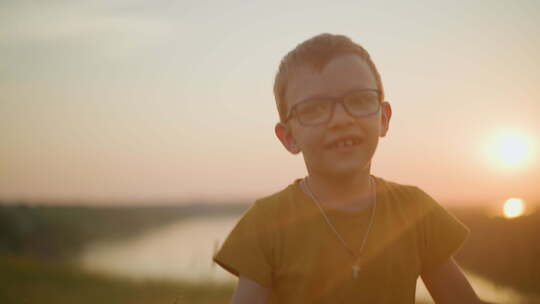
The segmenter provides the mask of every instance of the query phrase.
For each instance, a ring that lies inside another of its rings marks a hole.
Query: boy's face
[[[354,118],[345,111],[342,104],[335,104],[333,117],[327,123],[320,125],[302,125],[296,117],[285,123],[278,123],[275,128],[276,134],[286,149],[295,154],[302,152],[308,173],[333,177],[342,177],[368,170],[380,136],[384,136],[387,132],[391,115],[391,109],[388,103],[384,102],[378,112],[372,115]],[[359,55],[342,55],[331,60],[320,73],[308,66],[300,68],[289,81],[285,96],[288,112],[295,105],[302,101],[309,100],[314,97],[321,97],[340,98],[351,91],[366,89],[377,89],[376,82],[367,63]],[[341,140],[354,139],[354,145],[344,145],[336,144]]]

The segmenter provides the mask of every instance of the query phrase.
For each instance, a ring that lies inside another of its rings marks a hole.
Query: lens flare
[[[524,203],[522,199],[516,198],[511,198],[505,201],[503,208],[503,213],[506,218],[513,218],[518,217],[522,215],[524,211]]]

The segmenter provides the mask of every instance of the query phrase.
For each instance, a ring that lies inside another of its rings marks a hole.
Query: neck
[[[370,180],[369,168],[359,174],[345,178],[338,178],[318,175],[310,173],[308,177],[309,188],[314,195],[324,207],[329,208],[349,211],[360,210],[370,206],[373,200],[371,187],[375,187],[374,181]]]

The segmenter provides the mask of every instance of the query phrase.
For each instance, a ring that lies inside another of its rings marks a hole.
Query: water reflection
[[[89,270],[136,279],[164,279],[187,280],[198,282],[228,282],[236,278],[210,262],[212,255],[219,243],[223,241],[236,221],[238,217],[197,217],[195,218],[187,219],[159,230],[150,232],[132,240],[96,243],[88,247],[85,253],[81,258],[82,267]],[[466,274],[477,293],[485,300],[497,303],[518,303],[526,300],[511,288],[500,287],[480,277],[468,273]],[[422,300],[432,300],[423,283],[419,280],[417,286],[417,299]]]
[[[160,279],[178,279],[196,281],[224,281],[231,280],[231,275],[220,268],[211,263],[212,255],[219,242],[225,239],[238,217],[196,217],[198,218],[187,219],[159,230],[149,232],[134,240],[95,243],[89,246],[81,258],[81,264],[83,268],[94,271],[137,279],[153,278]]]

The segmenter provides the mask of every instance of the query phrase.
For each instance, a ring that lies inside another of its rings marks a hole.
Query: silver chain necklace
[[[319,209],[328,226],[329,226],[335,235],[340,241],[344,247],[353,258],[353,263],[352,267],[353,279],[356,279],[361,269],[359,265],[359,259],[362,253],[365,244],[367,240],[373,224],[375,211],[376,207],[376,191],[374,191],[374,184],[373,179],[370,175],[370,191],[372,199],[373,208],[371,214],[370,221],[362,242],[362,243],[357,255],[351,247],[349,247],[345,241],[331,222],[321,205],[321,204],[314,194],[310,187],[309,182],[306,176],[302,181],[309,195],[315,203]]]

